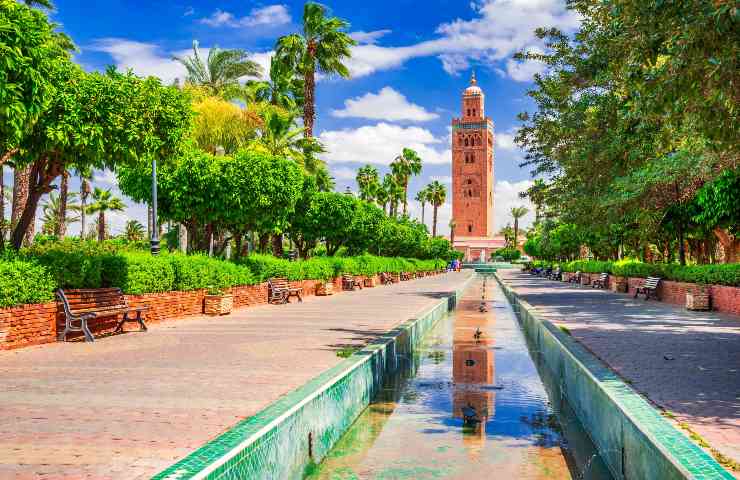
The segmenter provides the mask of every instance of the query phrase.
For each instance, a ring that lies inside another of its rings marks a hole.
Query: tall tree
[[[285,36],[278,39],[276,47],[276,57],[290,68],[301,73],[304,81],[304,133],[307,138],[312,137],[315,117],[315,78],[317,72],[324,75],[338,75],[345,78],[349,78],[349,71],[344,63],[351,55],[351,49],[356,43],[346,31],[349,26],[347,22],[336,17],[329,16],[326,7],[317,3],[307,2],[304,7],[302,33]]]
[[[425,204],[429,201],[427,188],[425,187],[417,192],[415,199],[417,201],[421,204],[421,223],[424,224],[425,222]]]
[[[143,239],[145,233],[144,228],[142,224],[136,220],[128,220],[125,226],[125,236],[128,241],[139,241]]]
[[[444,204],[447,194],[445,186],[436,180],[427,186],[429,200],[433,207],[433,220],[432,237],[436,237],[437,225],[438,208]]]
[[[519,219],[525,216],[529,211],[526,207],[522,206],[517,207],[512,207],[510,213],[513,219],[514,223],[514,229],[513,233],[514,241],[514,248],[518,248],[519,221]]]
[[[98,230],[98,241],[104,241],[106,236],[106,212],[121,211],[125,209],[125,205],[121,199],[113,196],[110,190],[103,190],[97,187],[93,190],[92,198],[93,202],[87,209],[90,214],[98,214],[97,224]]]
[[[229,99],[236,97],[239,93],[239,79],[246,77],[260,77],[263,69],[255,62],[251,60],[249,54],[243,50],[239,49],[223,50],[217,47],[211,48],[205,60],[201,55],[198,42],[193,40],[193,55],[186,57],[172,57],[186,68],[187,72],[186,82],[192,85],[201,86],[209,90],[209,94]]]
[[[382,186],[386,193],[387,193],[389,205],[389,209],[388,216],[397,217],[398,211],[398,206],[401,201],[404,191],[403,186],[393,174],[386,174],[383,179]]]
[[[277,56],[272,56],[270,66],[269,81],[248,81],[244,90],[245,100],[252,102],[265,102],[292,112],[298,110],[302,110],[304,105],[304,88],[303,77],[290,65]]]
[[[379,177],[378,170],[374,167],[370,165],[366,165],[358,170],[356,177],[356,181],[358,185],[359,193],[359,197],[363,200],[370,202],[376,201],[375,200],[376,193],[380,182]]]
[[[414,150],[408,148],[404,148],[401,155],[397,156],[391,164],[391,170],[396,177],[398,182],[403,188],[403,215],[407,215],[408,191],[408,185],[411,176],[420,174],[422,170],[422,160]]]
[[[32,222],[40,198],[53,189],[53,181],[64,172],[73,169],[114,167],[141,159],[168,158],[181,148],[182,142],[189,135],[192,113],[187,96],[177,88],[163,87],[158,80],[151,77],[143,81],[131,73],[121,74],[111,69],[104,74],[84,72],[70,61],[56,71],[53,80],[58,92],[45,114],[40,117],[22,143],[22,154],[15,157],[14,162],[22,167],[30,167],[31,171],[26,205],[13,231],[12,240],[14,248],[19,248]]]

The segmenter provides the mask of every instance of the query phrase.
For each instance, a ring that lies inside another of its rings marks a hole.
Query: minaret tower
[[[469,257],[483,254],[487,246],[489,253],[492,246],[486,240],[493,239],[494,231],[494,204],[493,196],[494,174],[493,164],[494,126],[492,120],[485,116],[485,98],[473,72],[469,85],[462,94],[462,110],[461,117],[452,119],[452,213],[455,224],[454,233],[455,246]],[[472,253],[470,246],[479,246]]]

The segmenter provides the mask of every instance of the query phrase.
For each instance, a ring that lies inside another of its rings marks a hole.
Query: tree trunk
[[[11,159],[18,151],[20,149],[16,148],[15,148],[8,151],[4,152],[2,156],[0,156],[0,166],[4,165],[7,161]]]
[[[68,196],[68,186],[69,174],[66,170],[62,173],[62,177],[60,182],[59,203],[59,208],[56,228],[55,229],[55,234],[59,240],[63,239],[66,234],[66,216]]]
[[[29,187],[30,173],[31,166],[29,165],[23,167],[16,167],[14,170],[13,196],[12,201],[11,224],[15,227],[19,221],[27,204]]]
[[[183,224],[178,224],[178,242],[179,250],[184,253],[187,253],[188,249],[188,237],[187,230]]]
[[[312,66],[305,72],[304,79],[304,137],[309,138],[313,137],[313,132],[315,113],[315,70],[313,66],[313,60],[316,47],[310,42],[307,48],[308,57],[312,60],[308,63]]]
[[[258,237],[259,249],[260,253],[264,253],[266,252],[270,237],[270,233],[261,233]]]
[[[515,217],[514,220],[514,248],[517,249],[518,247],[518,218]]]
[[[433,222],[432,237],[434,238],[436,237],[437,221],[437,217],[438,207],[435,203],[433,206]]]
[[[686,264],[686,255],[684,237],[684,230],[683,225],[679,223],[678,227],[679,257],[679,261],[680,265],[685,266]]]
[[[105,215],[104,211],[100,211],[99,213],[98,220],[98,241],[102,243],[105,239]]]
[[[421,223],[424,224],[425,222],[425,202],[421,202],[422,213],[421,216]]]
[[[715,228],[713,231],[722,246],[724,254],[724,263],[734,263],[740,261],[740,238],[730,235],[726,230],[719,228]]]
[[[407,210],[408,190],[408,180],[404,185],[404,190],[403,209],[403,215],[406,216],[407,214]]]
[[[11,241],[14,249],[19,249],[24,243],[28,244],[33,240],[35,215],[39,200],[46,193],[50,192],[53,188],[51,184],[61,173],[61,164],[57,162],[50,162],[47,157],[36,161],[29,167],[16,170],[15,179],[13,204],[14,226]]]
[[[274,257],[282,258],[283,254],[283,234],[272,234],[272,249]]]

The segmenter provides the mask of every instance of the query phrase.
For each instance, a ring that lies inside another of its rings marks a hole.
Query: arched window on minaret
[[[469,142],[467,136],[464,141],[464,144],[466,147],[469,146]]]

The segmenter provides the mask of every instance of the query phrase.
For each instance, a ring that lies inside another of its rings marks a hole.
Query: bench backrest
[[[342,274],[343,281],[344,280],[353,280],[354,278],[354,276],[350,274]]]
[[[102,288],[100,289],[80,289],[58,290],[57,295],[64,304],[65,310],[73,315],[78,315],[86,313],[102,312],[110,310],[114,312],[128,307],[126,300],[120,288]]]
[[[284,290],[289,289],[289,283],[286,278],[279,277],[275,278],[271,278],[267,280],[271,289],[276,290]]]
[[[662,278],[658,277],[649,277],[644,281],[643,286],[644,288],[653,289],[657,288],[658,285]]]
[[[599,280],[604,281],[607,279],[609,274],[607,273],[601,273],[599,277]]]

